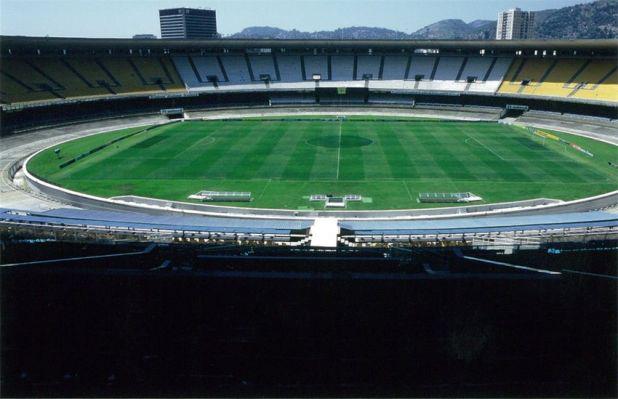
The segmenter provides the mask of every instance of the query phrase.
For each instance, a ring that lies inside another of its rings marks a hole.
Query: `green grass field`
[[[555,141],[532,136],[526,129],[494,123],[419,120],[403,121],[371,121],[352,118],[344,121],[307,120],[295,121],[249,119],[240,121],[195,121],[169,124],[136,134],[85,157],[64,168],[58,165],[111,140],[142,129],[136,128],[102,134],[71,141],[44,151],[31,160],[28,166],[30,172],[51,182],[70,189],[106,197],[131,194],[165,199],[187,201],[187,196],[203,190],[251,191],[254,199],[251,203],[219,203],[225,205],[270,208],[305,209],[322,208],[323,204],[307,201],[310,194],[360,194],[366,199],[361,203],[348,202],[348,209],[395,209],[435,207],[441,204],[422,204],[417,201],[418,192],[472,192],[484,198],[484,203],[529,199],[542,197],[569,200],[602,193],[618,189],[618,169],[608,166],[607,161],[618,162],[616,147],[589,139],[562,133],[555,134],[596,154],[592,158]],[[60,147],[60,158],[53,152]]]

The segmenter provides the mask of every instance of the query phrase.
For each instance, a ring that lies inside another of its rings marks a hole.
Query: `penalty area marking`
[[[188,151],[197,146],[205,145],[209,145],[215,143],[216,139],[216,138],[209,136],[205,138],[197,141],[192,144],[176,155],[176,158],[182,154]]]
[[[256,200],[256,201],[261,199],[263,196],[267,188],[270,184],[272,182],[272,178],[270,179],[268,179],[268,180],[264,186],[260,194]]]
[[[472,139],[473,140],[482,146],[496,156],[502,160],[505,161],[507,160],[505,159],[489,147],[484,144],[476,139],[476,138],[468,136],[468,139],[464,140],[465,143],[468,143],[468,140]]]
[[[405,180],[402,180],[404,186],[407,192],[410,199],[410,200],[414,201],[415,199],[412,195],[407,184]]]

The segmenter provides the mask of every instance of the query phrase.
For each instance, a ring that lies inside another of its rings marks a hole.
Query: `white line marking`
[[[272,181],[272,177],[270,180],[269,178],[267,182],[264,186],[259,196],[256,200],[256,201],[261,199],[262,198],[264,193],[265,193],[266,189],[270,184]]]
[[[337,159],[337,163],[336,180],[339,180],[340,160],[341,145],[342,127],[342,122],[340,119],[339,124],[339,141]]]
[[[408,194],[410,199],[413,201],[414,201],[414,199],[405,180],[402,180],[403,183],[406,190]],[[418,198],[417,199],[418,201]]]
[[[483,259],[470,256],[463,256],[464,259],[479,261],[496,265],[509,267],[524,270],[556,275],[561,275],[562,273],[560,272],[542,269],[535,268],[524,266],[512,264],[504,262],[495,261],[487,259]]]
[[[506,161],[505,159],[490,148],[481,142],[476,139],[476,138],[468,136],[470,138],[475,141],[493,154],[499,158],[504,161]]]

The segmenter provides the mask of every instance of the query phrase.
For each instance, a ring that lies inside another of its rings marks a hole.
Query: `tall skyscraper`
[[[159,10],[161,33],[161,39],[211,39],[217,37],[216,14],[216,10],[204,9],[182,8],[175,8]]]
[[[509,40],[530,39],[534,37],[534,29],[535,13],[528,11],[522,11],[518,8],[516,8],[502,12],[498,15],[496,38],[498,40]]]

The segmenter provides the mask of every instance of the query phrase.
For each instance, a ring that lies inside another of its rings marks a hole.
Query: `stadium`
[[[615,347],[615,273],[618,232],[618,40],[267,40],[263,39],[157,40],[2,36],[1,42],[0,232],[6,244],[2,269],[10,311],[47,321],[45,286],[62,290],[49,301],[75,310],[75,326],[55,325],[49,334],[35,327],[32,340],[10,329],[2,349],[9,394],[91,395],[73,370],[43,384],[29,368],[38,358],[30,352],[32,341],[67,342],[82,349],[97,347],[96,361],[71,358],[60,365],[70,371],[88,364],[88,381],[99,381],[105,395],[162,395],[161,374],[178,376],[169,392],[222,394],[303,395],[310,393],[448,395],[524,394],[542,380],[538,395],[579,393],[606,396],[615,392],[615,361],[607,347]],[[110,359],[102,343],[111,336],[138,372]],[[125,330],[108,326],[94,315],[99,312],[148,338],[125,338]],[[215,335],[221,352],[193,352],[190,342],[212,340]],[[537,364],[547,357],[572,366],[562,373]],[[175,337],[169,353],[158,353],[153,338]],[[197,356],[215,356],[212,364],[179,361],[173,356]],[[141,390],[114,388],[116,379],[140,383]],[[276,314],[302,314],[307,308],[316,311],[305,319],[282,319]],[[597,320],[608,329],[584,333],[583,324]],[[294,382],[284,386],[267,378],[288,373]],[[591,339],[564,353],[563,346],[585,335]],[[245,369],[237,359],[239,347],[251,354]],[[28,305],[8,300],[9,293],[28,296]],[[57,352],[44,348],[45,362],[55,364]],[[305,369],[293,361],[298,351],[309,360]],[[478,371],[459,378],[458,366]],[[436,354],[426,347],[452,347]],[[197,305],[208,317],[188,311]],[[470,344],[467,333],[484,340]],[[92,337],[88,325],[102,326]],[[324,343],[319,336],[330,337],[337,344]],[[568,319],[572,329],[557,327]],[[366,335],[351,337],[348,328]],[[378,361],[364,364],[363,355]]]
[[[562,213],[564,222],[582,219],[574,213],[608,208],[616,203],[618,183],[615,126],[617,72],[615,41],[471,42],[306,41],[224,40],[201,42],[33,38],[7,37],[3,39],[3,131],[9,133],[33,130],[45,140],[30,143],[19,155],[13,148],[7,169],[19,173],[29,190],[48,199],[81,208],[165,215],[195,215],[208,215],[214,233],[232,224],[240,230],[272,219],[274,224],[288,223],[307,232],[301,241],[311,244],[311,225],[330,247],[341,243],[339,231],[371,231],[371,223],[397,235],[418,226],[415,220],[437,218],[459,224],[463,218],[474,229],[479,217],[537,217],[531,225],[543,225],[542,215]],[[589,227],[616,220],[593,212]],[[113,227],[113,214],[101,215],[104,220]],[[357,242],[348,234],[346,242]]]

